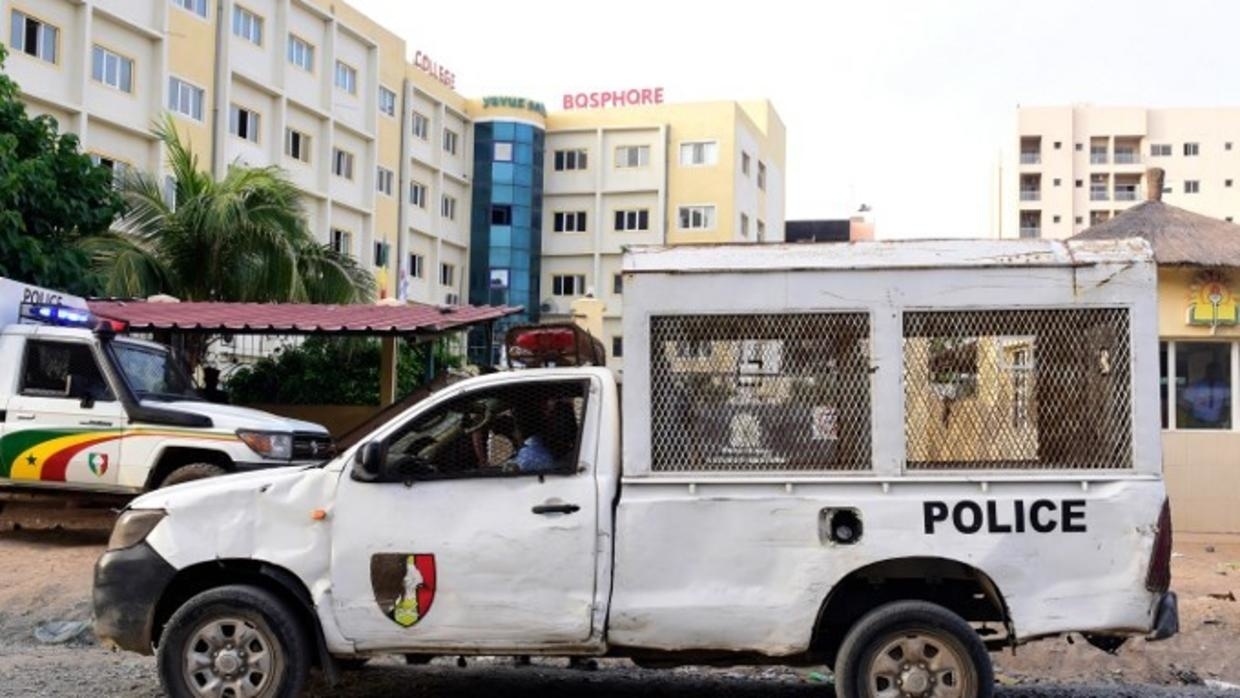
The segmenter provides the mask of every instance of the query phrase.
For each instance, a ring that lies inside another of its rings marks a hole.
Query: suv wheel
[[[158,669],[164,690],[173,698],[205,698],[209,696],[233,696],[237,698],[291,698],[300,694],[309,672],[309,646],[303,629],[296,618],[278,598],[259,588],[236,585],[212,589],[194,596],[177,610],[165,626],[157,648]]]
[[[193,463],[177,467],[165,477],[159,486],[166,487],[195,480],[222,475],[228,472],[222,467],[212,463]]]

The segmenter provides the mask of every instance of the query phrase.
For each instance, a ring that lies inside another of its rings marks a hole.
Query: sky
[[[667,102],[769,98],[787,126],[786,216],[790,219],[846,217],[866,203],[881,238],[993,236],[991,216],[1000,152],[1016,148],[1015,116],[1018,105],[1179,106],[1240,106],[1240,3],[1227,0],[953,0],[936,2],[893,0],[762,0],[755,2],[664,0],[528,0],[348,1],[405,39],[411,53],[420,49],[457,74],[456,89],[465,96],[512,95],[539,100],[554,110],[565,93],[663,86]]]

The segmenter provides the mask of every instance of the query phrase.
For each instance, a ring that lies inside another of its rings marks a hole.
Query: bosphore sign
[[[656,88],[634,88],[610,91],[571,93],[563,95],[563,110],[577,109],[651,105],[662,104],[664,100],[664,90],[661,86]]]

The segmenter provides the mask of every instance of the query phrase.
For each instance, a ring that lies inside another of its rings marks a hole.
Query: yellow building
[[[591,292],[606,303],[605,344],[620,351],[618,318],[623,305],[618,255],[629,244],[783,240],[785,127],[768,101],[662,105],[662,91],[644,90],[646,105],[552,111],[531,99],[507,97],[467,99],[456,91],[453,71],[342,1],[312,0],[0,0],[9,57],[5,70],[18,82],[30,111],[53,116],[105,164],[161,171],[162,153],[149,128],[167,112],[202,163],[219,177],[233,164],[280,165],[304,193],[308,220],[321,241],[348,252],[374,271],[385,294],[432,303],[503,302],[528,307],[527,320],[565,316],[572,300]]]

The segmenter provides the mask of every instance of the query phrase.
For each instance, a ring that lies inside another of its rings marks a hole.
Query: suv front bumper
[[[105,644],[148,655],[152,654],[155,640],[153,624],[156,605],[177,571],[144,541],[129,548],[105,552],[95,565],[93,593],[94,623],[95,635]]]

